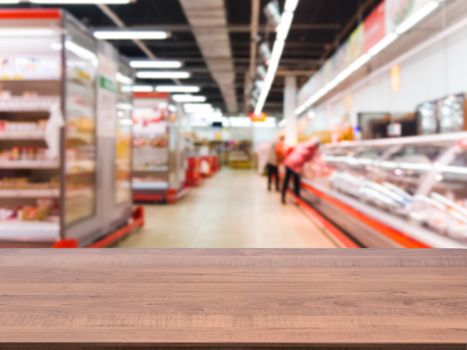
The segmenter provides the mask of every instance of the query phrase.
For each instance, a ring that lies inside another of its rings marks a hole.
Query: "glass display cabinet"
[[[128,113],[121,118],[126,128],[119,128],[116,142],[115,126],[108,128],[98,123],[104,121],[116,125],[116,92],[112,83],[116,78],[117,69],[103,71],[107,64],[100,56],[98,43],[81,24],[65,12],[57,9],[0,9],[0,246],[49,246],[55,242],[63,240],[75,240],[82,246],[106,234],[102,228],[109,218],[105,203],[108,197],[131,208],[129,189]],[[109,151],[118,148],[118,164],[98,162],[99,153],[106,150],[106,144],[110,144]],[[126,185],[117,180],[119,191],[103,191],[105,179],[111,178],[114,168],[118,179],[126,180]],[[101,93],[104,74],[112,78],[106,80],[107,88],[114,91],[103,98]],[[110,102],[113,108],[108,119],[99,112]],[[119,57],[114,49],[114,55],[109,60],[118,68]],[[121,215],[119,223],[127,219],[126,215]],[[110,134],[103,135],[102,130],[110,130]]]
[[[171,203],[177,200],[184,193],[185,177],[186,154],[184,150],[182,114],[177,112],[177,107],[171,104],[170,95],[163,93],[135,93],[133,97],[134,108],[133,113],[133,143],[132,166],[133,180],[132,178],[133,198],[137,201],[160,201]]]
[[[322,146],[318,156],[305,167],[305,186],[310,189],[304,194],[320,210],[364,246],[373,247],[401,246],[406,247],[467,247],[467,133],[457,133],[372,141],[354,142],[335,145]]]

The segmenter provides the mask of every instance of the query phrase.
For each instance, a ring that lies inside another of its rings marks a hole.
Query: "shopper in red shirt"
[[[297,197],[300,197],[300,192],[301,174],[303,169],[303,165],[314,157],[319,147],[319,139],[314,138],[298,145],[286,158],[284,163],[286,170],[282,188],[282,203],[285,204],[286,202],[286,194],[289,187],[290,180],[293,179],[293,184],[294,192]]]

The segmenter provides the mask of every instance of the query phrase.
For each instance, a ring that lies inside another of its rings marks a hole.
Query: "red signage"
[[[364,22],[364,47],[365,53],[385,37],[386,33],[385,12],[385,1],[382,1],[374,11],[368,16]]]

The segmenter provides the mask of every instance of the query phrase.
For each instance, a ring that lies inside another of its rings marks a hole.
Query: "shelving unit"
[[[175,107],[171,102],[169,95],[161,93],[134,93],[134,104],[133,119],[135,124],[133,128],[133,159],[132,164],[133,180],[132,184],[134,201],[161,201],[172,203],[178,199],[185,185],[186,155],[184,151],[181,133],[183,116],[175,113]]]
[[[126,167],[126,194],[115,190],[111,178],[116,165],[109,155],[117,146],[117,114],[116,103],[112,103],[113,109],[106,105],[99,82],[105,78],[111,82],[110,98],[117,96],[116,74],[120,63],[120,57],[110,44],[97,42],[84,26],[63,11],[55,9],[0,9],[0,28],[19,28],[31,30],[48,28],[48,35],[7,36],[10,31],[0,31],[0,246],[22,245],[49,246],[61,241],[75,241],[80,246],[85,246],[126,224],[132,216],[130,159],[119,159],[120,169]],[[120,210],[113,209],[117,192]],[[108,61],[103,58],[106,52],[113,52]],[[106,120],[110,125],[100,125],[98,120]],[[97,184],[112,183],[108,189]],[[108,70],[108,64],[116,68]],[[126,154],[131,154],[129,145]]]

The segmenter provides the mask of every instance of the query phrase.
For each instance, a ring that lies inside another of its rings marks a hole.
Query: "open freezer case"
[[[96,41],[80,23],[63,11],[55,9],[2,9],[0,15],[0,245],[48,246],[60,240],[74,240],[83,245],[103,235],[98,203],[105,200],[98,191],[99,171],[97,165],[98,146],[97,123],[97,79],[99,75],[99,66]]]
[[[306,189],[302,195],[322,213],[365,247],[425,247],[448,248],[467,248],[467,133],[422,136],[385,140],[343,143],[335,145],[322,146],[317,156],[305,166],[303,185]]]

